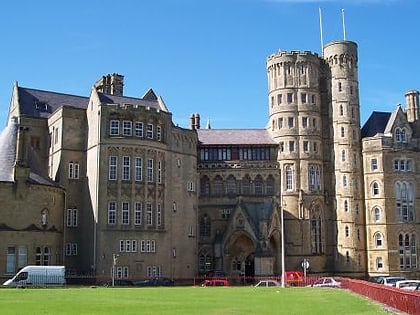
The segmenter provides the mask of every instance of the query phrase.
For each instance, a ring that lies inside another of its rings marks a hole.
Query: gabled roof
[[[197,130],[199,142],[202,145],[278,145],[271,137],[269,133],[266,129],[199,129]]]
[[[89,98],[80,96],[73,95],[41,90],[26,88],[22,87],[18,87],[18,95],[21,114],[33,117],[47,118],[59,108],[65,105],[78,108],[86,109],[88,104]]]
[[[380,112],[374,111],[364,125],[361,130],[361,136],[362,138],[375,136],[377,134],[382,134],[384,133],[389,120],[391,116],[391,113],[387,112]]]

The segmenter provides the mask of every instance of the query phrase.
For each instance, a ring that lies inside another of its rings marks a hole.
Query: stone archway
[[[239,282],[243,282],[248,279],[253,278],[254,274],[254,261],[255,245],[251,238],[244,233],[241,233],[237,235],[233,235],[228,243],[225,247],[224,256],[225,254],[224,265],[225,271],[234,279],[235,279]]]

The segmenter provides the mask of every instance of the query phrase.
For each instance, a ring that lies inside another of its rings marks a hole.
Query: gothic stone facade
[[[116,277],[139,279],[158,274],[181,280],[207,274],[214,270],[223,270],[231,276],[246,277],[282,274],[282,252],[287,270],[302,270],[302,261],[306,259],[310,262],[309,273],[338,274],[356,277],[387,273],[419,278],[418,266],[419,210],[416,194],[419,171],[416,164],[419,150],[418,91],[409,91],[406,95],[406,110],[399,107],[392,113],[375,112],[361,129],[360,116],[357,45],[353,42],[341,41],[325,45],[322,57],[310,52],[279,52],[267,57],[268,97],[269,117],[267,127],[260,129],[200,129],[200,114],[192,114],[190,130],[175,126],[163,100],[150,89],[141,99],[123,95],[123,76],[116,74],[104,76],[96,82],[89,97],[71,95],[14,86],[9,117],[18,132],[1,134],[2,155],[12,171],[2,174],[1,193],[4,208],[0,224],[3,242],[0,254],[0,269],[5,274],[12,274],[24,264],[65,264],[69,272],[94,274],[100,280],[109,279],[113,265]],[[43,262],[37,250],[51,250],[51,258]],[[42,224],[44,213],[48,213],[48,225]]]

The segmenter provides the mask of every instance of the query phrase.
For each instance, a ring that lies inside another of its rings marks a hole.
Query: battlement
[[[268,56],[267,61],[268,62],[274,59],[285,57],[285,58],[290,57],[294,58],[299,57],[305,57],[303,58],[309,57],[314,58],[312,57],[318,58],[319,56],[318,54],[310,51],[282,51],[280,50],[276,53],[274,53]]]

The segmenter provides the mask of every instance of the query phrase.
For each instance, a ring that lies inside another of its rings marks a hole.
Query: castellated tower
[[[281,195],[283,203],[285,222],[285,244],[286,270],[301,270],[302,259],[309,259],[311,266],[311,271],[315,272],[325,270],[328,260],[328,231],[331,220],[324,197],[323,177],[324,169],[323,134],[323,104],[320,85],[321,79],[321,66],[323,62],[316,54],[309,52],[280,52],[268,57],[267,64],[269,95],[269,130],[273,138],[279,145],[278,159],[281,176]]]
[[[330,122],[328,127],[332,136],[331,157],[332,165],[331,172],[332,176],[330,187],[325,187],[326,191],[331,191],[331,195],[335,197],[332,203],[332,209],[336,216],[335,244],[336,248],[334,259],[335,270],[339,273],[346,273],[353,276],[362,275],[366,265],[365,248],[364,215],[362,168],[360,122],[359,90],[358,85],[358,65],[357,44],[349,41],[340,41],[327,44],[324,48],[324,58],[327,64],[327,78],[328,98],[330,102]]]
[[[408,122],[413,122],[418,120],[419,118],[419,91],[415,90],[409,90],[405,95],[406,100],[406,104],[407,118]]]

